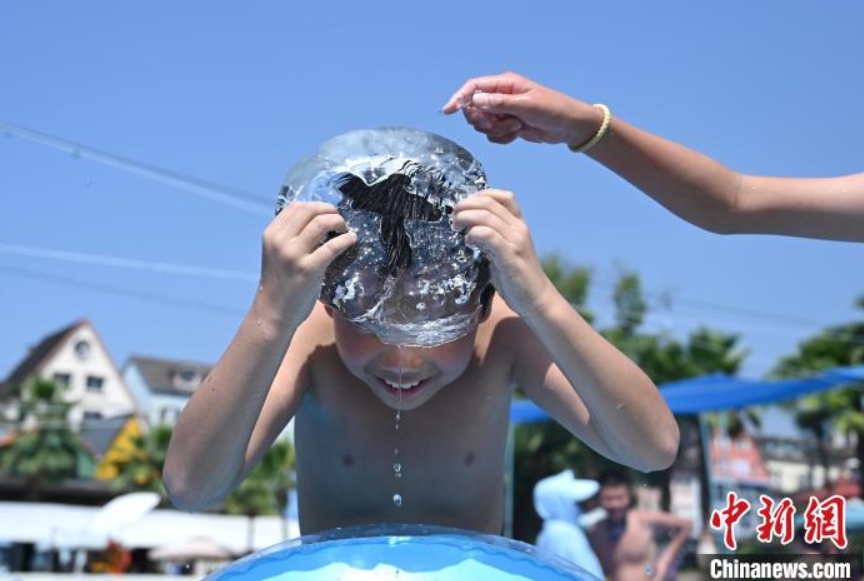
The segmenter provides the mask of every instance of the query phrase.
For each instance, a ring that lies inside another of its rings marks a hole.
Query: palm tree
[[[825,471],[827,483],[828,467],[828,453],[826,441],[831,431],[836,430],[842,433],[851,433],[856,435],[856,455],[860,466],[864,466],[864,407],[862,401],[864,382],[857,382],[829,391],[809,395],[796,402],[796,421],[799,426],[813,433],[817,441],[817,453]],[[830,328],[801,343],[796,354],[783,358],[774,370],[774,375],[781,377],[793,377],[812,374],[817,371],[829,368],[864,364],[864,322],[855,322]],[[864,294],[855,301],[858,308],[864,309]]]
[[[254,517],[265,515],[284,515],[287,509],[289,492],[294,483],[292,475],[295,464],[294,448],[288,439],[279,439],[265,453],[258,464],[244,481],[239,484],[225,500],[224,508],[226,513],[244,515],[249,518],[248,545],[250,551],[254,549],[253,527]]]

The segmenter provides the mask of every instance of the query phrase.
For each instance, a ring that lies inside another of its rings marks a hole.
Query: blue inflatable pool
[[[492,535],[485,535],[453,528],[412,525],[376,525],[340,529],[287,541],[242,558],[208,577],[212,581],[336,581],[391,580],[406,581],[434,579],[438,581],[470,580],[509,581],[562,581],[569,580],[592,581],[597,579],[577,566],[554,556],[540,555],[532,545]]]

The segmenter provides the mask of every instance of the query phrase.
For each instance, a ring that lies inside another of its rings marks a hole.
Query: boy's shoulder
[[[489,305],[489,313],[478,329],[477,341],[478,345],[486,344],[491,348],[498,349],[504,348],[514,356],[529,341],[533,339],[533,335],[527,325],[521,317],[507,305],[505,301],[496,295],[492,299]]]
[[[335,334],[333,318],[327,311],[325,306],[317,300],[311,312],[307,317],[298,327],[295,333],[295,337],[300,341],[293,340],[291,344],[301,343],[309,346],[327,344],[332,344],[335,339]]]

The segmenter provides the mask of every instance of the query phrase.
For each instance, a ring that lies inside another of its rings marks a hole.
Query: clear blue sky
[[[0,137],[0,376],[5,376],[36,340],[82,316],[92,320],[119,365],[132,353],[213,362],[227,345],[254,293],[261,233],[271,216],[276,193],[288,168],[327,138],[355,128],[407,125],[439,133],[467,147],[484,163],[492,185],[515,191],[542,254],[554,252],[595,272],[592,305],[608,321],[611,286],[621,268],[639,273],[655,310],[648,327],[682,333],[699,324],[742,333],[742,343],[752,351],[744,373],[757,376],[821,327],[862,317],[851,305],[864,291],[864,245],[755,236],[724,237],[704,232],[674,217],[613,174],[564,148],[526,144],[493,146],[458,118],[437,114],[446,99],[467,77],[510,69],[587,100],[607,103],[615,115],[698,149],[743,172],[824,177],[862,171],[864,7],[860,2],[739,2],[520,2],[497,9],[468,2],[400,3],[274,2],[5,2],[0,5],[0,120],[233,190],[258,202],[245,209],[195,194],[189,184],[149,178],[138,166],[117,167],[21,137],[17,130]],[[122,267],[132,261],[192,266],[247,275],[230,278]],[[25,254],[35,249],[76,253],[67,260]],[[114,265],[95,264],[93,256],[123,259]]]

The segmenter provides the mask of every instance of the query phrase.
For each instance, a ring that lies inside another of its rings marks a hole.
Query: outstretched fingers
[[[442,109],[444,114],[451,114],[461,109],[468,108],[471,104],[475,92],[514,94],[523,91],[524,78],[513,73],[507,72],[501,74],[471,78],[465,82],[450,98]]]

